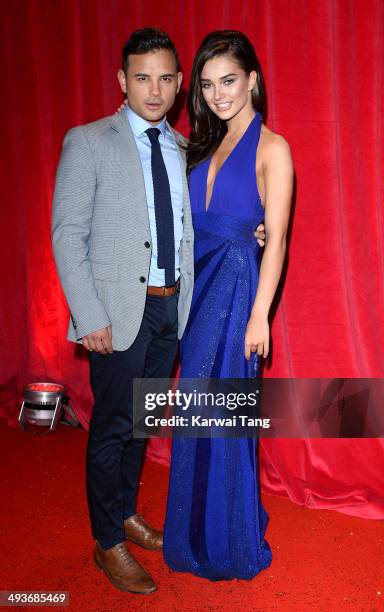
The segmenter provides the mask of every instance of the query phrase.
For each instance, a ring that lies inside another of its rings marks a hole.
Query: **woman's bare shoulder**
[[[267,162],[276,158],[280,159],[288,157],[291,158],[291,150],[288,141],[280,134],[271,130],[263,124],[262,125],[260,136],[260,152],[264,162]]]
[[[288,147],[289,149],[289,144],[287,140],[280,134],[271,130],[266,126],[262,124],[260,136],[260,144],[262,144],[266,147],[277,148],[284,148]]]

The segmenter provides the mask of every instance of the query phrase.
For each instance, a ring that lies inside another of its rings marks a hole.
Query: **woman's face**
[[[252,106],[251,92],[255,84],[256,78],[256,71],[252,71],[248,76],[231,55],[223,55],[214,57],[206,62],[201,73],[201,82],[202,92],[205,100],[210,109],[222,120],[227,121],[231,119],[248,105]]]

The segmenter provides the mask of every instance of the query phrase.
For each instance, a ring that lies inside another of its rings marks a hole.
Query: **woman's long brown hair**
[[[254,109],[260,113],[265,121],[266,117],[266,97],[265,86],[260,64],[253,47],[248,38],[241,32],[234,30],[213,31],[205,37],[198,50],[193,64],[190,87],[188,92],[187,107],[191,128],[190,138],[187,149],[188,170],[190,170],[213,153],[219,146],[227,131],[226,122],[218,118],[208,106],[204,100],[201,83],[201,73],[206,62],[216,56],[230,55],[249,76],[252,71],[256,71],[256,83],[252,93],[252,101]]]

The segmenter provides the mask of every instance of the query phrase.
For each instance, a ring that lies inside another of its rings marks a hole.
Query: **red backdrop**
[[[232,28],[242,29],[253,41],[265,72],[269,102],[268,127],[282,133],[291,144],[296,169],[297,189],[289,253],[289,264],[273,326],[273,360],[266,376],[315,377],[381,377],[384,369],[383,220],[383,45],[384,3],[380,0],[261,0],[257,2],[182,0],[165,4],[152,0],[23,0],[2,0],[0,7],[1,84],[2,88],[1,136],[3,141],[2,179],[1,320],[1,415],[14,425],[23,384],[37,379],[62,382],[69,388],[72,402],[83,425],[87,426],[91,404],[87,362],[83,350],[65,341],[68,313],[57,278],[50,245],[50,220],[53,183],[63,135],[69,127],[113,113],[121,99],[116,79],[121,47],[132,28],[155,24],[167,30],[176,42],[187,78],[198,42],[211,29]],[[263,488],[312,507],[327,507],[371,518],[384,518],[384,481],[380,469],[384,456],[384,442],[380,440],[264,440],[261,445]],[[169,446],[161,440],[151,444],[150,454],[161,461],[168,461]],[[175,123],[183,133],[189,132],[184,110]]]

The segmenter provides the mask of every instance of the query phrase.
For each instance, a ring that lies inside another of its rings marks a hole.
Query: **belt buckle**
[[[174,285],[169,287],[165,286],[162,287],[162,295],[165,296],[167,295],[172,296],[176,294],[179,290],[180,284],[180,280],[178,279]],[[167,290],[171,290],[171,293],[166,294]]]

